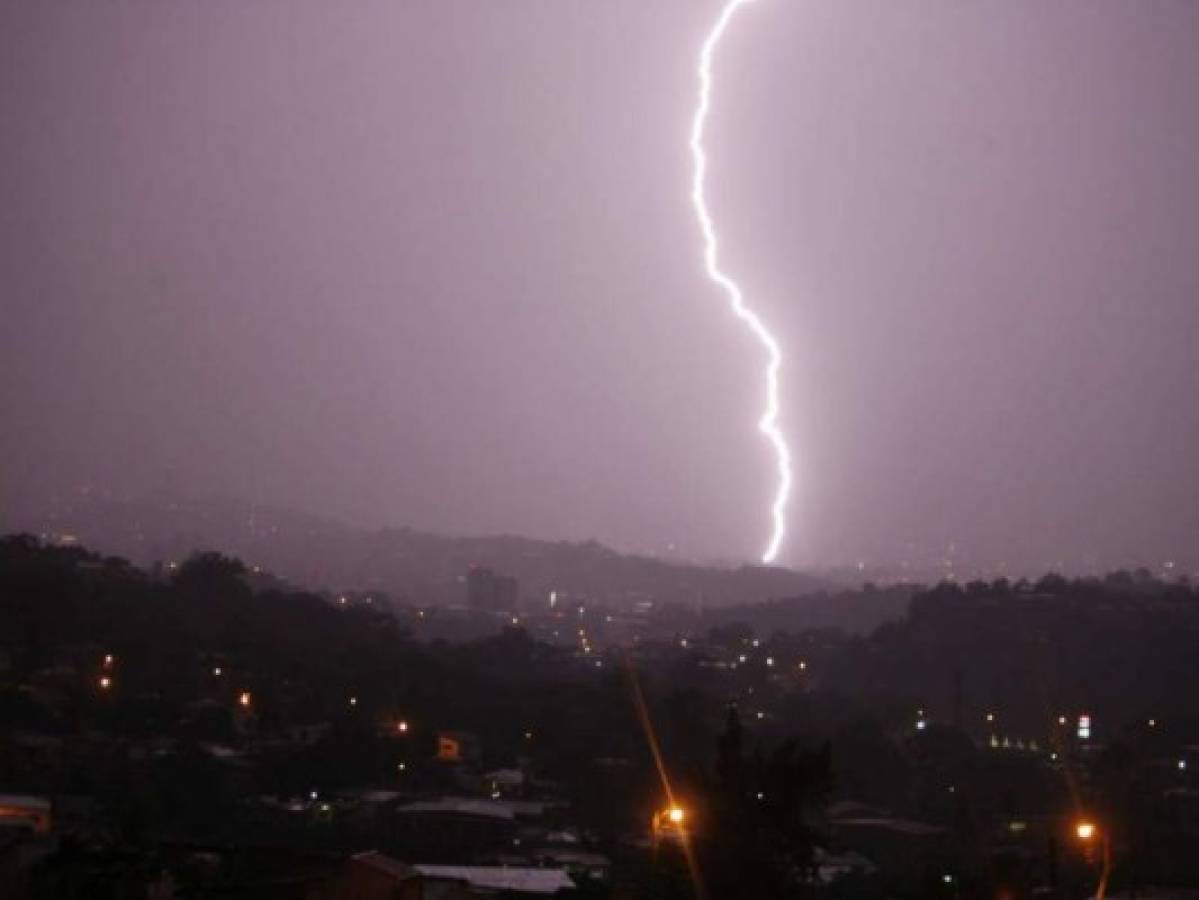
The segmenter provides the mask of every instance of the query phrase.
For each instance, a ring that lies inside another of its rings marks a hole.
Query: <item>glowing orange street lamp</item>
[[[684,827],[686,816],[685,810],[677,805],[672,805],[654,813],[651,822],[653,840],[655,848],[663,838],[672,838],[678,840],[684,839],[686,834]]]
[[[1104,900],[1112,866],[1111,849],[1109,836],[1106,830],[1100,828],[1094,821],[1087,819],[1082,819],[1075,824],[1075,833],[1080,842],[1090,847],[1097,838],[1101,841],[1102,857],[1102,864],[1099,882],[1096,891],[1096,900]]]
[[[252,700],[252,694],[248,691],[244,691],[239,695],[238,702],[244,709],[250,707]]]

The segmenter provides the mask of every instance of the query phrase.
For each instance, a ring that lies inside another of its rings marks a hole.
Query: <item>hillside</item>
[[[596,542],[555,542],[512,536],[450,537],[404,528],[369,530],[310,514],[257,506],[229,499],[196,499],[162,492],[123,499],[97,491],[77,492],[34,510],[5,509],[2,530],[21,531],[84,544],[142,565],[183,559],[198,549],[217,549],[310,589],[378,590],[419,603],[454,604],[464,600],[463,574],[474,564],[517,577],[524,600],[539,601],[555,590],[563,599],[596,602],[627,608],[640,601],[718,607],[803,595],[826,587],[822,580],[790,569],[750,566],[723,568],[621,554]]]

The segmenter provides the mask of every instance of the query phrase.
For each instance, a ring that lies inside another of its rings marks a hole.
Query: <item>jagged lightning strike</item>
[[[704,241],[704,259],[707,275],[727,293],[733,313],[747,326],[764,348],[767,356],[765,409],[758,422],[758,428],[772,446],[775,454],[778,480],[771,509],[772,531],[762,558],[763,563],[774,563],[786,533],[786,509],[792,485],[790,449],[778,424],[779,406],[779,373],[783,358],[777,341],[758,315],[746,305],[739,285],[718,267],[718,239],[705,197],[706,156],[703,145],[704,130],[709,111],[712,79],[712,59],[715,49],[737,9],[754,0],[728,0],[702,46],[698,65],[699,94],[690,134],[690,148],[693,160],[692,201]]]

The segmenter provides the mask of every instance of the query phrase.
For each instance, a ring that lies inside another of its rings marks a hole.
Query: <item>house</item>
[[[521,797],[524,793],[526,780],[524,774],[520,769],[506,768],[494,770],[486,773],[482,776],[484,787],[488,795],[495,799],[504,798]]]
[[[354,855],[348,860],[337,881],[333,896],[338,900],[425,900],[421,888],[421,877],[412,867],[376,851],[369,851]],[[458,896],[468,896],[464,892]]]
[[[452,731],[438,732],[436,759],[441,762],[452,763],[456,764],[477,761],[480,754],[478,741],[474,736],[466,732]]]
[[[37,797],[21,795],[0,795],[0,824],[22,826],[26,827],[35,834],[45,835],[50,833],[52,821],[50,801]]]

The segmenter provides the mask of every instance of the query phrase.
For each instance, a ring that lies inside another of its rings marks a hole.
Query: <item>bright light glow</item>
[[[397,731],[401,733],[407,733],[409,726],[407,722],[402,720],[397,723]]]
[[[1096,826],[1090,822],[1085,821],[1077,824],[1076,829],[1076,835],[1081,840],[1088,841],[1092,839],[1096,832]]]
[[[668,811],[668,816],[671,822],[677,825],[682,823],[685,815],[683,809],[677,807],[673,807]]]
[[[778,342],[757,314],[746,305],[740,286],[718,267],[718,237],[704,196],[707,159],[703,144],[704,130],[709,111],[712,80],[712,56],[734,12],[741,6],[753,0],[729,0],[703,44],[700,54],[698,70],[700,89],[690,135],[690,148],[693,160],[692,201],[704,241],[704,262],[708,277],[725,291],[734,314],[746,325],[766,351],[767,360],[766,373],[765,408],[758,422],[758,428],[772,446],[776,457],[777,485],[771,508],[772,530],[761,560],[768,564],[775,561],[786,532],[786,510],[792,483],[790,449],[778,424],[779,410],[779,373],[783,360]]]
[[[102,676],[99,680],[99,687],[104,690],[108,690],[112,684],[112,680],[107,676]]]
[[[251,705],[252,697],[251,692],[245,691],[240,694],[238,702],[242,707],[248,707]]]

